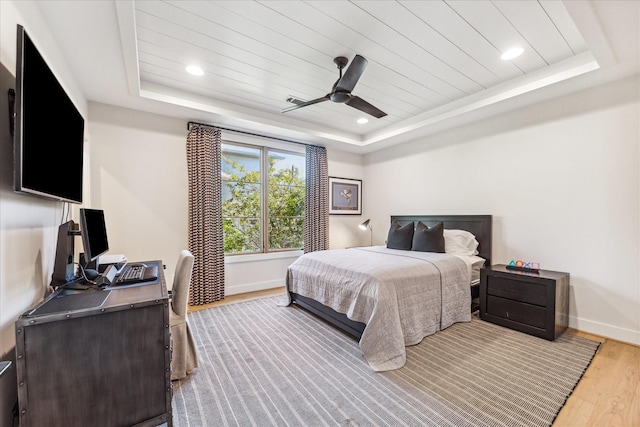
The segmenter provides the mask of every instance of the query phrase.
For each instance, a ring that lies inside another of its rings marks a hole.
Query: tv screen
[[[82,204],[84,122],[83,118],[27,34],[22,26],[18,25],[17,44],[16,91],[14,144],[15,190],[68,202]]]
[[[96,260],[99,256],[107,252],[109,249],[105,222],[104,211],[96,209],[88,209],[80,208],[80,233],[82,238],[86,263]]]

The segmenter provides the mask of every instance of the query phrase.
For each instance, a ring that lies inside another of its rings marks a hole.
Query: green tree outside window
[[[303,247],[303,235],[305,187],[304,155],[255,147],[249,147],[224,143],[222,149],[223,195],[222,208],[225,253],[231,254],[250,253],[299,249]],[[263,196],[263,182],[266,182],[267,196]],[[260,166],[265,163],[262,159],[266,154],[266,168]]]

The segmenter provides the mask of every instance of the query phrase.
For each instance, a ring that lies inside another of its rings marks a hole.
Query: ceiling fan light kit
[[[286,100],[297,105],[281,110],[284,113],[329,100],[338,103],[342,103],[380,119],[388,114],[359,97],[351,94],[353,89],[363,73],[368,63],[366,59],[360,55],[356,55],[344,73],[342,71],[346,66],[348,62],[348,58],[341,56],[334,58],[334,62],[338,67],[340,75],[338,79],[334,84],[330,93],[320,98],[304,102],[295,102],[299,99],[291,96]]]

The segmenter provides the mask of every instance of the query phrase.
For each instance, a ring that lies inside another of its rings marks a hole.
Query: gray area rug
[[[458,323],[425,339],[418,345],[407,348],[407,364],[400,370],[379,373],[373,372],[364,359],[356,341],[299,308],[279,306],[285,296],[266,298],[207,309],[188,314],[199,354],[200,365],[191,377],[174,382],[173,417],[175,426],[524,426],[550,426],[593,358],[600,343],[565,333],[554,343],[475,319],[468,323]]]

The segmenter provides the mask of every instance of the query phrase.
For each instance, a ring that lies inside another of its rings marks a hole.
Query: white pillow
[[[445,248],[445,252],[451,254],[460,255],[473,256],[478,254],[477,248],[479,244],[474,235],[468,231],[453,229],[445,229],[444,232]]]

